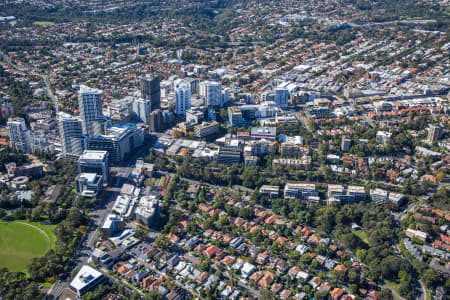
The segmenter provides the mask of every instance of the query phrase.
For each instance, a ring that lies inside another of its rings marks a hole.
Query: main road
[[[111,212],[114,201],[112,201],[116,198],[117,194],[116,192],[107,192],[104,203],[101,204],[92,211],[91,215],[91,219],[89,224],[87,233],[84,235],[76,253],[73,267],[72,270],[74,269],[78,270],[84,265],[88,263],[88,259],[92,252],[94,248],[96,242],[100,234],[99,228],[101,224],[107,215]],[[65,289],[69,287],[69,282],[63,281],[58,281],[47,293],[48,298],[55,299],[60,296]],[[70,276],[69,275],[67,279],[68,281]]]

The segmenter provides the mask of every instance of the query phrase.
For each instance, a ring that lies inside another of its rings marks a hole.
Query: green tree
[[[423,279],[425,283],[428,288],[433,289],[437,287],[438,285],[442,283],[442,279],[439,273],[439,272],[436,271],[432,269],[427,269],[424,274],[423,277]]]
[[[386,288],[384,289],[382,289],[380,293],[380,299],[391,300],[393,300],[393,296],[391,290],[390,290]]]

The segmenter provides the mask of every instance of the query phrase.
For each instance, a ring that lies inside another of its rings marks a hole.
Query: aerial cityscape
[[[43,299],[77,300],[168,299],[419,300],[450,300],[450,2],[446,0],[131,0],[0,0],[0,300]]]

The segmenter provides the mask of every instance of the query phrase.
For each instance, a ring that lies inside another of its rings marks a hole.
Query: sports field
[[[5,267],[12,271],[21,271],[26,272],[27,265],[31,262],[32,258],[43,256],[48,250],[54,246],[55,238],[53,231],[54,226],[47,226],[37,223],[32,223],[25,221],[18,221],[14,222],[0,222],[0,267]]]
[[[34,24],[40,26],[47,26],[55,24],[53,23],[55,22],[45,21],[37,21],[32,24]]]

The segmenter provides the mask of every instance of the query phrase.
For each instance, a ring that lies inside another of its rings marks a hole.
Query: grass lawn
[[[50,240],[50,245],[52,249],[54,248],[56,240],[56,237],[54,233],[54,228],[55,230],[56,225],[44,225],[39,222],[32,222],[25,220],[20,220],[16,222],[26,223],[34,226],[37,227],[42,230],[46,233]]]
[[[428,289],[426,289],[426,300],[432,300],[432,298],[431,291]]]
[[[385,281],[384,279],[385,283],[392,287],[399,295],[399,290],[400,284],[393,281],[390,281],[385,279]]]
[[[352,232],[361,239],[364,243],[368,244],[368,238],[365,232],[361,230],[357,230]]]
[[[45,21],[37,21],[32,24],[40,26],[47,26],[55,24],[53,23],[55,22]]]
[[[26,268],[33,258],[43,256],[50,248],[54,247],[54,245],[56,238],[53,232],[54,226],[46,226],[39,223],[23,221],[18,221],[16,222],[0,222],[0,267],[5,267],[12,271],[19,271],[26,272]]]

